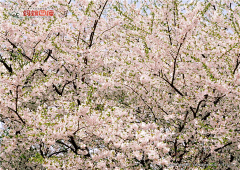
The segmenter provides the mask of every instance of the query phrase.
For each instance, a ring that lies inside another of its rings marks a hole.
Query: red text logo
[[[52,10],[24,10],[23,12],[23,16],[53,16],[54,15],[54,11]]]

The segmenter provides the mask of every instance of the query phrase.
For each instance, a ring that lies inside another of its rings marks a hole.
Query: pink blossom
[[[151,80],[148,75],[142,75],[140,78],[140,82],[144,84],[150,82]]]
[[[167,147],[165,146],[167,145],[162,142],[158,142],[160,143],[156,143],[158,144],[156,145],[158,149],[161,149]]]

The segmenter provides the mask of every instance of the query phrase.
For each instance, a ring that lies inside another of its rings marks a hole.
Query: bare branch
[[[201,103],[205,101],[206,100],[201,100],[198,104],[196,111],[193,110],[193,107],[190,106],[190,108],[193,113],[194,118],[198,117],[197,116],[197,113],[199,109]]]
[[[16,97],[15,106],[15,110],[9,107],[8,106],[9,110],[10,110],[14,112],[18,117],[23,124],[27,124],[26,123],[19,114],[18,111],[18,87],[20,86],[17,86],[16,89]]]
[[[30,61],[32,61],[32,59],[28,57],[28,56],[20,51],[18,51],[21,55]],[[6,40],[14,47],[12,48],[17,48],[17,46],[12,42],[8,39]]]
[[[66,150],[60,150],[62,151],[58,151],[53,153],[48,156],[48,158],[52,157],[53,155],[57,155],[61,153],[66,153],[68,151]]]
[[[182,96],[184,96],[174,85],[170,83],[165,74],[162,73],[162,69],[159,74],[161,73],[162,74],[161,78],[167,82],[176,92]],[[162,77],[164,76],[167,78]]]
[[[219,97],[216,97],[216,100],[214,102],[215,106],[220,100],[220,99],[224,97],[225,96],[226,96],[226,94],[224,95]]]
[[[65,146],[69,149],[73,151],[74,153],[74,149],[66,144],[60,140],[57,140],[56,142]]]
[[[239,58],[240,56],[240,54],[239,54],[237,59],[235,68],[234,69],[233,73],[234,75],[237,69],[240,64]]]
[[[106,0],[106,1],[99,16],[97,20],[95,20],[93,27],[93,31],[91,33],[90,38],[90,42],[88,47],[89,47],[90,49],[93,44],[93,40],[94,36],[97,26],[98,23],[105,8],[108,1],[109,0]]]
[[[52,50],[49,50],[48,53],[47,57],[45,58],[44,62],[48,62],[47,61],[51,55],[52,54]]]
[[[138,92],[136,91],[131,87],[127,85],[124,85],[132,89],[132,91],[138,95],[144,103],[149,109],[153,115],[154,117],[155,122],[157,120],[155,115],[152,109],[146,102]]]
[[[53,87],[58,94],[62,96],[65,86],[71,83],[73,81],[67,81],[64,85],[61,91],[56,87],[57,86],[53,84]]]
[[[78,47],[80,36],[80,29],[79,32],[77,40],[77,45]]]
[[[42,150],[42,146],[43,148],[42,143],[40,143],[40,153],[43,158],[45,158],[45,156]]]
[[[188,110],[185,115],[183,125],[180,125],[179,128],[179,132],[181,132],[183,130],[186,123],[187,117],[189,113]]]
[[[206,120],[210,115],[211,112],[208,112],[202,119],[202,120]]]
[[[221,147],[214,150],[215,151],[217,152],[218,151],[234,143],[230,142]]]
[[[13,69],[12,68],[10,64],[10,66],[6,63],[4,59],[2,59],[1,53],[0,55],[0,61],[10,73],[13,73]]]

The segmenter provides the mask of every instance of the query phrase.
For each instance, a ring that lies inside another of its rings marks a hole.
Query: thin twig
[[[94,36],[98,23],[105,8],[107,4],[108,0],[106,0],[106,1],[99,16],[98,17],[97,21],[96,19],[93,26],[93,30],[90,35],[90,40],[89,47],[90,49],[93,44],[93,40]]]

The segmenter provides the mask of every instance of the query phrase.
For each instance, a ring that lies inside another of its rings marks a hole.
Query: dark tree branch
[[[169,84],[176,92],[182,96],[184,96],[175,86],[169,83]]]
[[[107,4],[108,0],[106,0],[106,1],[99,16],[98,17],[97,21],[96,19],[93,26],[93,31],[91,32],[89,46],[88,46],[90,49],[93,44],[93,40],[94,36],[98,23],[105,8]]]
[[[214,150],[216,152],[226,147],[227,146],[231,145],[233,143],[231,142],[228,143],[221,147]],[[204,163],[212,154],[210,152],[209,154],[207,154],[203,160],[202,159],[200,163]]]
[[[175,161],[176,163],[177,155],[177,138],[175,138],[174,145],[174,149],[175,157]]]
[[[127,85],[124,85],[130,88],[133,92],[137,94],[144,103],[148,108],[150,110],[154,117],[155,123],[156,121],[157,120],[155,115],[152,109],[146,102],[138,92],[136,91],[131,87]]]
[[[222,149],[234,143],[230,142],[221,147],[214,150],[215,151],[217,152]]]
[[[187,117],[189,113],[187,110],[184,118],[184,120],[183,125],[180,125],[179,129],[179,133],[180,132],[183,130],[186,123]]]
[[[40,69],[36,69],[38,70],[46,77],[48,75],[45,74],[43,69],[41,67]]]
[[[237,59],[235,68],[234,69],[233,73],[234,75],[237,69],[240,64],[239,58],[240,56],[240,54],[239,54]]]
[[[69,149],[73,151],[74,152],[76,151],[74,149],[63,142],[59,140],[57,141],[56,142],[65,146]]]
[[[35,55],[35,49],[38,44],[39,44],[41,40],[39,40],[33,48],[33,55]]]
[[[17,84],[16,89],[16,97],[15,106],[15,110],[9,107],[8,108],[15,113],[16,113],[16,114],[22,123],[25,125],[26,123],[21,117],[18,112],[18,87],[19,87]]]
[[[61,91],[56,87],[57,86],[53,84],[53,87],[57,93],[61,96],[62,96],[65,86],[71,83],[73,81],[67,81],[64,85]]]
[[[20,51],[18,51],[20,54],[30,61],[32,61],[32,59],[30,58],[25,54]],[[17,46],[12,42],[8,39],[7,39],[9,43],[14,47],[12,48],[17,48]]]
[[[89,152],[85,155],[83,156],[86,158],[90,158],[91,157],[89,148],[87,147],[85,147],[85,151],[86,150]]]
[[[77,40],[77,45],[78,47],[80,36],[80,29],[79,32]]]
[[[34,2],[28,7],[31,8],[31,6],[35,4],[37,2]]]
[[[175,86],[170,83],[171,82],[166,81],[166,79],[164,79],[176,92],[182,96],[184,96]]]
[[[53,155],[57,155],[61,153],[66,153],[68,151],[66,150],[60,150],[62,151],[58,151],[53,153],[48,156],[48,158],[52,157]]]
[[[80,31],[79,29],[79,33],[77,38],[74,37],[75,40],[77,40],[77,46],[79,44],[79,40],[82,40],[85,44],[89,45],[84,39],[80,37]]]
[[[88,60],[87,57],[82,58],[84,59],[84,64],[87,65],[88,64]]]
[[[23,124],[25,124],[25,122],[21,117],[18,112],[18,99],[19,95],[18,97],[18,91],[19,85],[17,85],[16,88],[16,95],[15,108],[16,112],[15,112]]]
[[[174,64],[173,75],[171,84],[173,85],[175,77],[176,69],[177,59],[177,55],[174,59]]]
[[[14,47],[12,48],[17,48],[17,46],[8,39],[7,39],[9,43]]]
[[[214,9],[215,10],[216,10],[216,6],[214,5],[212,5]]]
[[[143,150],[143,155],[141,160],[139,162],[141,165],[147,169],[151,169],[150,166],[150,160],[149,159],[145,157],[145,154]]]
[[[77,101],[78,106],[82,105],[81,104],[80,100],[78,98]]]
[[[174,66],[172,80],[171,84],[173,85],[175,78],[176,70],[177,58],[180,52],[181,48],[187,36],[187,33],[186,33],[183,39],[183,42],[181,43],[180,44],[175,58],[174,59]]]
[[[235,157],[231,154],[230,157],[230,162],[234,162],[233,161]]]
[[[202,159],[200,163],[204,163],[209,157],[211,157],[212,154],[210,153],[208,154]]]
[[[190,108],[193,113],[194,118],[196,118],[196,114],[191,105]]]
[[[176,92],[182,96],[184,96],[174,85],[170,83],[165,74],[162,73],[162,69],[159,74],[160,74],[160,73],[166,77],[165,79],[162,75],[161,78],[167,82]]]
[[[1,53],[0,55],[0,61],[10,73],[13,73],[13,69],[12,68],[10,64],[10,66],[6,63],[4,59],[2,59]]]
[[[210,115],[211,112],[208,112],[202,119],[202,120],[206,120]]]
[[[39,69],[34,70],[34,71],[31,76],[27,78],[24,84],[26,85],[29,81],[31,77],[32,77],[37,73],[35,72],[39,71],[46,77],[48,75],[45,74],[43,69],[41,68]]]
[[[76,143],[73,136],[69,136],[70,140],[69,138],[69,141],[72,145],[74,148],[74,153],[77,154],[78,154],[78,149],[80,149],[80,148]]]
[[[186,75],[182,74],[184,82],[185,86],[186,85],[185,76]]]
[[[48,62],[47,61],[51,55],[52,54],[52,50],[49,49],[48,54],[44,61],[44,62]]]
[[[42,146],[43,148],[42,143],[40,143],[40,153],[43,158],[45,158],[45,156],[42,150]]]
[[[68,73],[70,76],[71,74],[71,72],[67,69],[65,65],[62,65]]]
[[[180,43],[176,56],[177,58],[179,54],[182,46],[187,36],[187,33],[186,33],[183,39],[183,42]]]
[[[226,94],[225,95],[218,97],[216,97],[216,100],[214,102],[215,105],[219,102],[221,98],[223,98]]]
[[[167,21],[168,28],[167,32],[168,30],[168,35],[170,43],[171,46],[172,44],[172,40],[170,32],[170,29]]]
[[[76,91],[77,89],[77,87],[74,81],[72,82],[73,84],[73,86]]]
[[[158,104],[158,108],[160,108],[164,113],[168,115],[168,113],[159,105]]]
[[[176,162],[181,163],[183,159],[183,156],[188,152],[190,151],[187,151],[186,147],[184,147],[184,149],[183,153],[179,155],[179,161]]]
[[[107,29],[100,34],[96,39],[97,39],[101,36],[106,32],[110,30],[116,26],[112,26],[111,28]]]
[[[199,111],[200,104],[206,100],[201,100],[198,104],[196,111],[194,111],[194,110],[190,105],[190,108],[193,113],[194,118],[198,117],[197,116],[197,112]]]
[[[74,135],[80,130],[83,128],[79,128],[79,120],[78,122],[78,126],[77,130],[72,134]]]

